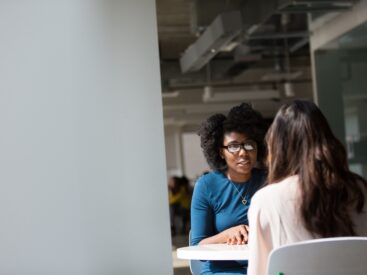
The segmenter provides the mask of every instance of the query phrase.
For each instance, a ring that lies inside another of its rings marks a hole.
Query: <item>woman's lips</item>
[[[243,160],[236,163],[240,166],[249,166],[250,165],[250,161],[248,160]]]

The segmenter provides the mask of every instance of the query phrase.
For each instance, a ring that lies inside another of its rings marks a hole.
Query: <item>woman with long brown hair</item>
[[[321,238],[345,236],[367,236],[367,207],[366,198],[367,184],[366,180],[350,171],[348,167],[346,151],[343,146],[333,134],[326,119],[315,104],[307,101],[295,101],[281,107],[276,116],[266,136],[268,151],[268,185],[254,195],[249,212],[249,223],[251,230],[249,237],[250,254],[248,275],[265,275],[268,256],[271,250],[285,244],[317,238]]]

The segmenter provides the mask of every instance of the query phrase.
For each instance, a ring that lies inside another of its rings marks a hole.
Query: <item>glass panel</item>
[[[348,154],[348,158],[351,170],[367,178],[367,70],[367,22],[345,34],[331,44],[335,46],[331,49],[317,51],[315,55],[316,73],[317,77],[318,99],[319,105],[327,117],[335,133],[338,137],[346,146]]]

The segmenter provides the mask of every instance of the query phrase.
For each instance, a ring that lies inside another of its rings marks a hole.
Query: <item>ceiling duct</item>
[[[289,46],[290,53],[304,49],[308,42],[308,13],[321,14],[328,12],[341,11],[351,8],[357,0],[260,0],[256,1],[252,0],[230,1],[231,5],[225,9],[223,5],[229,1],[217,0],[193,0],[195,4],[195,17],[197,21],[191,23],[197,27],[202,26],[221,8],[226,10],[237,7],[236,11],[220,13],[197,40],[187,48],[180,59],[180,68],[182,73],[197,72],[201,69],[220,52],[227,50],[233,52],[232,57],[228,54],[223,55],[229,63],[223,69],[220,78],[236,77],[255,63],[261,61],[264,55],[275,55],[274,45],[283,45],[286,39]],[[240,47],[245,45],[249,48],[248,53],[237,54]],[[241,32],[244,41],[236,39]],[[284,23],[283,18],[288,16],[288,22]]]
[[[252,0],[243,0],[240,9],[242,17],[242,32],[244,40],[241,42],[249,48],[249,53],[240,55],[241,59],[236,56],[236,52],[241,47],[237,47],[235,51],[233,63],[225,74],[228,77],[236,77],[261,59],[265,55],[277,55],[279,50],[275,50],[276,46],[289,44],[289,52],[292,53],[306,48],[304,46],[308,44],[309,35],[308,28],[308,13],[314,13],[318,14],[335,11],[343,11],[353,6],[355,0],[260,0],[256,1]],[[276,78],[280,78],[279,74]]]
[[[243,24],[248,29],[247,33],[250,35],[256,31],[263,24],[270,19],[272,15],[282,13],[302,13],[323,12],[342,11],[351,8],[355,2],[355,0],[262,0],[258,1],[248,0],[244,0],[241,6],[241,10],[243,18]]]
[[[233,11],[218,15],[211,25],[208,26],[203,34],[192,44],[187,48],[180,60],[181,71],[184,73],[189,72],[198,71],[222,49],[226,47],[241,31],[242,25],[241,13],[238,11]]]
[[[232,0],[228,1],[220,0],[191,0],[192,5],[191,14],[191,23],[192,33],[196,34],[201,32],[206,29],[207,26],[210,25],[217,16],[222,13],[237,10],[239,10],[241,5],[242,0]]]
[[[321,12],[340,11],[351,8],[355,0],[279,0],[279,6],[280,12],[302,13],[307,12]]]

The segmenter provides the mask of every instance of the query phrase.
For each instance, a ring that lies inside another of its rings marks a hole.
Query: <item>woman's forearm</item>
[[[199,244],[219,244],[223,243],[232,244],[243,244],[247,243],[248,239],[248,233],[249,229],[247,225],[243,224],[241,225],[235,226],[227,229],[213,236],[204,239],[199,242]]]
[[[223,233],[224,232],[221,232],[217,234],[210,237],[204,239],[199,242],[199,245],[208,244],[217,244],[226,243],[227,241],[227,239]]]

